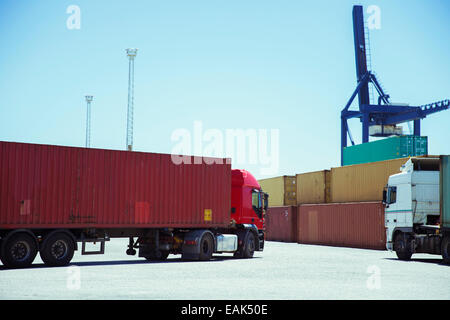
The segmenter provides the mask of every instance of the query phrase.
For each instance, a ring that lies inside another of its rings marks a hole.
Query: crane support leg
[[[347,132],[348,130],[347,125],[347,121],[345,118],[341,118],[341,167],[343,164],[343,148],[347,147]]]
[[[364,143],[369,142],[369,114],[365,113],[364,112],[362,119],[362,142]]]
[[[416,119],[418,120],[414,120],[414,135],[416,136],[420,136],[420,119]]]

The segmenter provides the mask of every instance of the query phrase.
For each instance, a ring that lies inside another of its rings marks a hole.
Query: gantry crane
[[[406,122],[413,121],[413,134],[420,137],[420,121],[429,115],[444,110],[449,109],[450,103],[448,99],[441,101],[419,106],[414,106],[395,104],[390,103],[390,96],[386,94],[373,72],[368,70],[363,10],[362,6],[357,5],[353,7],[353,25],[355,57],[356,66],[357,86],[341,113],[341,165],[343,165],[343,150],[347,145],[347,134],[350,138],[352,145],[355,144],[348,127],[348,120],[352,118],[359,118],[362,125],[362,143],[369,143],[369,136],[382,137],[401,134],[400,130],[396,130],[398,124]],[[370,82],[373,85],[378,95],[377,104],[370,104],[369,86]],[[359,105],[359,111],[353,111],[349,109],[357,94],[358,95]]]

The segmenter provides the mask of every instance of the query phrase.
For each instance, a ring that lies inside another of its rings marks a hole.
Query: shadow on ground
[[[247,260],[245,259],[237,259],[231,256],[213,256],[212,260],[207,261],[189,260],[184,260],[180,258],[168,258],[167,260],[159,261],[149,261],[144,258],[137,260],[121,260],[99,261],[87,261],[71,262],[69,266],[87,267],[88,266],[102,266],[125,265],[152,264],[160,264],[183,263],[190,263],[197,262],[208,263],[219,262],[227,260]],[[32,265],[27,269],[50,268],[55,268],[53,267],[49,267],[42,263],[37,263]],[[13,269],[9,269],[2,265],[0,267],[0,271],[7,270],[15,270]],[[254,257],[251,259],[258,259],[261,257]]]
[[[386,260],[397,261],[401,263],[411,263],[420,262],[425,263],[436,264],[444,266],[450,266],[450,265],[445,264],[443,261],[443,259],[429,258],[431,259],[421,258],[410,258],[412,259],[408,261],[404,261],[396,258],[383,258]]]

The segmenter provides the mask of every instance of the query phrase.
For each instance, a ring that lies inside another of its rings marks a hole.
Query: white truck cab
[[[439,171],[415,171],[411,158],[401,167],[401,173],[396,174],[389,177],[386,193],[385,225],[387,229],[387,248],[392,251],[394,234],[396,230],[412,231],[415,225],[435,225],[438,221],[440,215],[439,192]]]
[[[400,260],[410,260],[412,253],[422,253],[441,254],[441,238],[439,234],[440,222],[440,173],[439,158],[411,158],[400,168],[401,172],[390,176],[386,187],[383,193],[383,200],[385,207],[386,246],[388,250],[396,252]]]

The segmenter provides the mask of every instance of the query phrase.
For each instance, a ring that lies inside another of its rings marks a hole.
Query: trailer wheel
[[[48,266],[63,266],[68,265],[73,257],[74,253],[75,246],[73,241],[70,236],[62,232],[56,232],[58,233],[51,234],[44,239],[40,252],[40,256],[44,263]]]
[[[169,251],[167,250],[153,250],[155,251],[150,251],[152,252],[144,257],[149,261],[162,261],[166,260],[169,254]]]
[[[33,236],[24,232],[19,232],[6,237],[2,242],[1,251],[0,257],[4,265],[9,268],[22,268],[29,267],[34,260],[37,254],[37,246],[36,241]]]
[[[395,236],[394,243],[394,249],[399,260],[407,261],[411,259],[412,253],[411,244],[411,240],[409,236],[405,234],[401,233],[399,233]]]
[[[200,249],[199,260],[205,261],[210,260],[211,260],[214,249],[214,240],[212,237],[210,233],[204,233],[200,241]]]
[[[441,253],[443,258],[443,262],[446,264],[450,264],[450,236],[444,236],[443,240],[442,238],[441,249]]]

